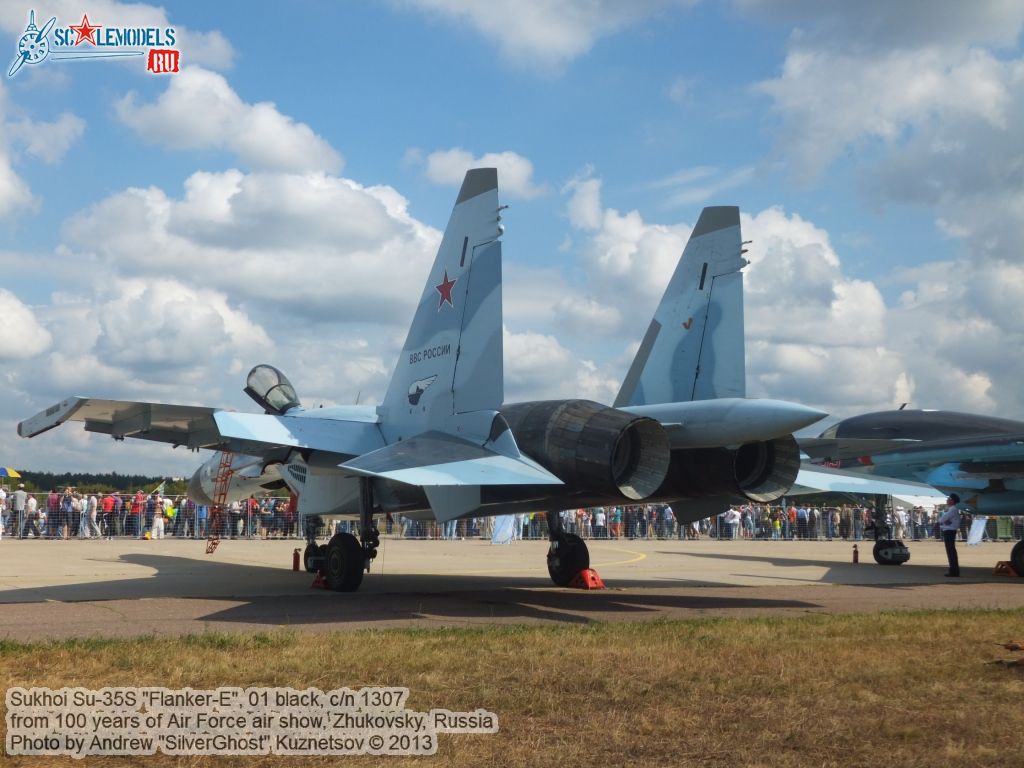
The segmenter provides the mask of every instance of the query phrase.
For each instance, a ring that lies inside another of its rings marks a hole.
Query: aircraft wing
[[[905,499],[922,497],[932,499],[929,504],[938,504],[945,500],[945,494],[925,484],[884,478],[868,474],[804,465],[798,473],[797,478],[788,495],[805,495],[814,493],[831,492],[862,494],[883,494]]]
[[[878,438],[797,438],[800,449],[812,459],[842,460],[851,459],[907,448],[919,444],[919,441]]]
[[[33,437],[69,421],[83,422],[87,431],[110,435],[115,438],[131,437],[188,446],[190,448],[212,448],[223,442],[214,420],[216,408],[130,401],[111,400],[82,397],[71,397],[19,423],[18,434],[23,437]]]
[[[901,478],[912,477],[936,486],[945,485],[954,486],[963,481],[974,487],[979,480],[1016,480],[1024,478],[1024,434],[1015,434],[935,440],[912,440],[833,438],[798,438],[798,446],[813,460],[828,459],[848,461],[857,458],[859,466],[856,471],[869,472]]]
[[[963,476],[980,479],[999,480],[1016,480],[1024,478],[1024,460],[966,461],[960,462],[957,469]]]
[[[315,449],[347,456],[354,456],[381,448],[383,441],[376,424],[371,421],[232,412],[209,407],[72,397],[20,423],[17,430],[22,437],[33,437],[69,421],[83,422],[86,431],[110,435],[115,438],[135,438],[186,446],[191,449],[208,448],[260,456],[281,448]]]
[[[328,418],[315,415],[301,416],[242,413],[219,411],[213,417],[219,432],[230,450],[257,456],[269,448],[285,447],[307,450],[315,450],[347,456],[356,456],[379,449],[385,444],[376,422]]]

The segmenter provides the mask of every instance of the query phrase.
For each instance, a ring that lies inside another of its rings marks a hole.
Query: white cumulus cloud
[[[55,121],[35,121],[27,118],[12,122],[7,128],[12,140],[23,146],[28,154],[49,164],[57,164],[84,132],[86,122],[72,113],[62,112]]]
[[[403,324],[421,289],[422,281],[439,243],[441,233],[409,216],[406,199],[390,187],[365,187],[351,180],[318,173],[300,174],[250,173],[230,170],[220,173],[196,172],[186,182],[183,197],[175,198],[158,188],[133,188],[114,194],[71,218],[64,226],[65,243],[74,257],[93,259],[116,274],[138,277],[190,274],[207,287],[268,307],[286,308],[295,315],[327,322],[362,320]]]
[[[612,0],[494,0],[486,4],[472,0],[404,0],[403,4],[414,6],[444,18],[470,24],[486,38],[496,43],[507,58],[520,65],[545,69],[556,69],[590,50],[596,41],[674,7],[689,7],[697,0],[635,0],[631,3]]]
[[[460,185],[467,170],[477,167],[494,167],[498,169],[500,186],[503,195],[525,199],[533,198],[546,193],[546,187],[533,182],[533,164],[529,159],[517,153],[510,151],[486,153],[480,156],[475,156],[469,151],[459,148],[431,152],[425,159],[425,173],[428,179],[437,184]],[[413,150],[405,155],[410,162],[414,162],[418,155]]]
[[[40,354],[50,347],[52,339],[50,333],[40,324],[31,308],[26,305],[8,290],[0,288],[0,356],[0,361],[6,361],[30,358]]]
[[[759,83],[755,89],[770,96],[782,121],[778,147],[791,162],[794,177],[803,182],[813,181],[849,146],[870,139],[899,143],[906,129],[918,129],[930,123],[968,115],[996,126],[1005,127],[1009,102],[1006,67],[988,52],[972,48],[957,52],[934,49],[879,51],[870,56],[826,50],[793,50],[787,55],[780,78]]]
[[[606,403],[612,401],[618,389],[619,382],[615,377],[604,374],[594,362],[582,358],[562,344],[554,334],[532,331],[514,332],[504,328],[505,370],[505,400],[511,402],[537,399],[584,398]]]
[[[116,103],[116,111],[120,120],[135,130],[143,140],[176,149],[219,149],[232,152],[246,165],[259,170],[302,172],[313,171],[338,172],[344,164],[341,155],[307,125],[279,112],[274,104],[267,102],[248,104],[241,99],[222,75],[194,65],[169,78],[167,88],[154,103],[139,103],[137,95],[132,91]]]
[[[32,207],[36,202],[28,185],[17,173],[13,166],[10,152],[11,135],[11,128],[8,119],[8,101],[7,92],[2,82],[0,82],[0,218],[4,218],[19,210]]]
[[[868,52],[899,47],[951,46],[982,43],[1003,46],[1014,44],[1024,24],[1024,6],[1014,0],[973,0],[969,2],[949,2],[938,5],[932,0],[903,0],[895,3],[888,0],[861,0],[856,3],[824,3],[819,0],[732,0],[741,12],[766,22],[795,27],[794,39],[810,45],[824,47],[842,45],[854,46]]]

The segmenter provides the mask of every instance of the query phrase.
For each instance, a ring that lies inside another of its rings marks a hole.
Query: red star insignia
[[[76,32],[77,36],[74,45],[76,46],[83,42],[89,42],[96,46],[95,31],[103,27],[100,25],[91,25],[86,14],[84,14],[81,24],[77,26],[69,25],[70,29]]]
[[[445,269],[443,282],[435,287],[440,296],[438,310],[446,303],[453,307],[452,290],[458,279],[450,280],[447,275],[447,271]]]

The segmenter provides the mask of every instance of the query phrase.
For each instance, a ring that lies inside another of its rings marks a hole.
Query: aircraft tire
[[[334,536],[326,546],[323,568],[326,581],[329,588],[335,591],[344,592],[356,591],[361,584],[363,573],[364,560],[362,550],[357,539],[350,533],[339,533]]]
[[[303,562],[305,570],[310,573],[316,572],[320,567],[326,554],[326,545],[320,545],[313,543],[306,545],[303,555]]]
[[[1020,540],[1013,547],[1010,558],[1012,566],[1019,576],[1024,576],[1024,540]]]
[[[881,539],[875,542],[873,550],[873,556],[877,564],[889,566],[897,566],[909,560],[909,553],[901,542]],[[904,557],[896,554],[898,552],[906,553]]]
[[[547,557],[547,563],[550,577],[557,586],[566,587],[579,572],[590,567],[589,552],[585,542],[578,536],[574,534],[564,534],[561,538],[551,543]]]

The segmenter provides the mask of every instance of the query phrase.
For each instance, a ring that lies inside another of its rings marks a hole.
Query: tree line
[[[154,490],[161,483],[165,483],[164,494],[179,495],[186,493],[187,480],[179,478],[172,479],[155,476],[121,474],[116,472],[104,473],[59,473],[36,471],[20,471],[21,479],[8,479],[9,484],[24,483],[27,491],[31,493],[47,492],[53,489],[61,490],[70,486],[81,492],[90,493],[113,491],[132,493],[140,489],[147,492]]]

